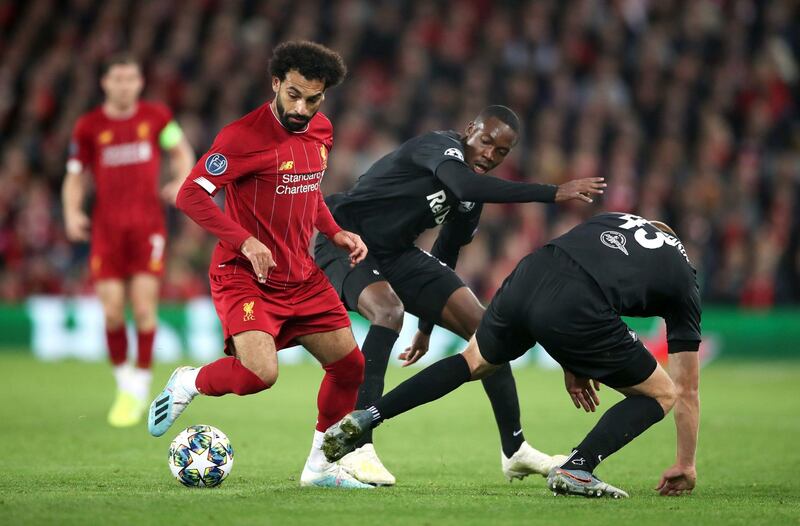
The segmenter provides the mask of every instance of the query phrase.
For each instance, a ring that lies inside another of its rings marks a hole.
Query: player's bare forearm
[[[683,466],[694,466],[698,438],[700,409],[699,396],[699,361],[697,352],[682,352],[669,355],[668,369],[677,390],[677,399],[673,409],[677,434],[677,441],[676,464]]]
[[[86,173],[74,171],[66,173],[62,189],[62,200],[65,229],[67,237],[70,241],[87,241],[89,237],[90,220],[83,211],[82,207],[86,190]]]
[[[83,173],[75,172],[67,172],[65,176],[62,188],[62,203],[64,212],[66,213],[81,209],[82,204],[85,193],[85,183]]]

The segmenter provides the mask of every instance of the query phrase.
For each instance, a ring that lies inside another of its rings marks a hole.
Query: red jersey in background
[[[126,278],[138,272],[161,274],[163,267],[163,255],[165,243],[164,214],[158,190],[161,155],[158,135],[172,119],[171,111],[162,104],[139,102],[133,116],[123,119],[109,118],[101,106],[81,116],[74,129],[67,171],[90,171],[94,182],[95,198],[92,212],[91,266],[93,278]]]

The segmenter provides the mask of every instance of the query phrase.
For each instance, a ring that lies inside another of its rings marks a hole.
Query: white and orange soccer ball
[[[188,487],[212,487],[217,486],[225,480],[232,470],[234,458],[234,451],[227,436],[215,427],[207,425],[194,425],[180,432],[171,443],[169,449],[168,463],[172,473],[179,482]]]

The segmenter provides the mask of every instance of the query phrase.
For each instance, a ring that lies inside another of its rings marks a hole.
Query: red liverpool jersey
[[[202,226],[220,238],[212,259],[210,273],[227,272],[226,267],[234,265],[252,272],[252,264],[240,253],[240,246],[251,234],[268,247],[276,264],[267,277],[267,284],[284,288],[306,281],[317,268],[309,254],[309,242],[315,226],[330,238],[340,230],[333,219],[320,191],[320,183],[327,165],[328,153],[332,146],[332,125],[324,115],[318,112],[303,131],[293,132],[284,128],[267,103],[221,130],[209,151],[201,157],[182,187],[177,205]],[[212,195],[225,186],[225,211],[224,216],[203,191]]]
[[[163,223],[163,209],[158,193],[161,154],[159,144],[159,134],[172,119],[171,111],[164,105],[142,101],[138,103],[136,111],[130,118],[114,119],[106,116],[101,106],[85,114],[78,120],[74,129],[70,152],[69,163],[80,163],[80,168],[90,170],[94,179],[95,191],[95,203],[92,215],[93,223],[100,223],[107,227],[131,228],[148,226]]]

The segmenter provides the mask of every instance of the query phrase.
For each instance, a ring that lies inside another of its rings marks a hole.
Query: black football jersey
[[[418,236],[427,229],[448,224],[440,235],[439,248],[447,247],[448,252],[459,247],[470,242],[478,224],[482,208],[481,204],[459,200],[435,175],[440,164],[447,161],[464,162],[464,148],[459,135],[453,131],[438,131],[421,135],[408,141],[376,162],[359,179],[350,191],[329,196],[326,201],[337,222],[344,228],[359,233],[372,253],[379,257],[387,257],[412,247]],[[443,260],[450,259],[451,254],[438,254]]]
[[[604,213],[593,217],[550,243],[564,250],[596,281],[605,296],[619,315],[638,317],[660,316],[666,320],[668,341],[699,341],[701,310],[696,273],[679,239],[663,232],[641,217],[629,214]]]

